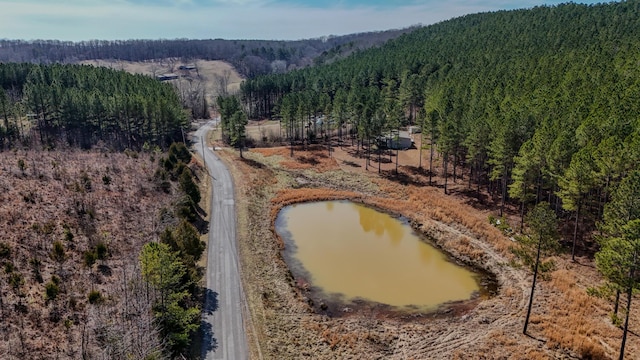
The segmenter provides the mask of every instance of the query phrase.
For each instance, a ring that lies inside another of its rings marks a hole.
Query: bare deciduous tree
[[[216,96],[221,96],[225,97],[229,95],[229,83],[230,85],[231,70],[225,69],[222,74],[214,74],[214,83],[216,94]]]

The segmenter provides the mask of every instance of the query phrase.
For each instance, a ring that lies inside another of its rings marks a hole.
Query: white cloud
[[[0,35],[6,38],[17,39],[54,39],[67,40],[157,38],[216,38],[239,39],[296,39],[407,27],[418,23],[429,24],[465,14],[513,7],[505,0],[455,1],[437,1],[401,7],[381,9],[365,6],[357,7],[311,8],[299,5],[283,4],[267,0],[167,0],[160,3],[156,2],[136,3],[130,0],[73,0],[55,4],[50,1],[37,0],[3,2],[3,10],[0,14]],[[519,2],[518,7],[533,6],[533,2]]]

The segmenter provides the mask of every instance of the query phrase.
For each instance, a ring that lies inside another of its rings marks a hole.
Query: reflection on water
[[[290,255],[303,266],[310,276],[310,283],[329,294],[339,294],[348,299],[360,298],[394,306],[407,306],[434,307],[445,302],[469,299],[475,291],[479,291],[478,276],[464,268],[449,262],[444,254],[419,239],[408,225],[388,215],[364,206],[344,201],[333,201],[293,205],[282,210],[276,222],[277,230],[285,240],[288,249],[295,249]]]

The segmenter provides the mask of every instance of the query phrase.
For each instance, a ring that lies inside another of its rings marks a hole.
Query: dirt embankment
[[[260,149],[245,152],[243,161],[232,150],[219,152],[232,169],[237,187],[239,219],[239,240],[244,278],[254,330],[254,347],[259,344],[262,357],[272,359],[312,358],[317,359],[439,359],[478,359],[612,358],[617,355],[622,331],[612,325],[607,316],[612,309],[611,303],[587,295],[586,287],[596,285],[601,281],[591,261],[585,258],[573,264],[564,256],[555,258],[556,268],[537,288],[528,336],[521,334],[531,283],[531,273],[520,266],[509,250],[515,243],[489,223],[490,206],[480,209],[481,200],[464,195],[467,183],[451,186],[453,195],[444,195],[441,187],[428,186],[428,175],[411,166],[401,166],[399,175],[392,174],[393,163],[386,163],[379,175],[376,163],[366,167],[363,159],[357,156],[355,148],[345,147],[334,151],[330,158],[327,148],[296,152],[291,159],[288,148]],[[292,203],[328,199],[350,199],[410,218],[414,226],[459,260],[487,269],[495,274],[500,287],[497,295],[488,299],[467,302],[447,314],[438,313],[395,316],[366,306],[338,317],[330,317],[317,312],[304,289],[292,276],[281,256],[282,243],[272,230],[275,217],[282,207]],[[627,357],[640,356],[640,349],[631,337],[627,344]],[[637,311],[632,311],[632,319],[640,319]],[[434,178],[434,184],[442,183],[442,179]],[[258,358],[258,351],[254,348],[253,358]]]

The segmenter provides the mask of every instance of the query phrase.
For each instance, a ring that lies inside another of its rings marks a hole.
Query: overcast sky
[[[289,40],[315,38],[327,35],[340,35],[361,32],[402,28],[418,24],[426,25],[471,13],[557,4],[567,1],[537,0],[452,0],[448,1],[428,0],[311,0],[307,1],[285,0],[0,0],[0,38],[32,40],[36,39],[79,40],[104,39],[170,39],[181,38],[204,39],[222,38],[227,39],[266,39]],[[596,1],[576,1],[583,3],[596,3]]]

